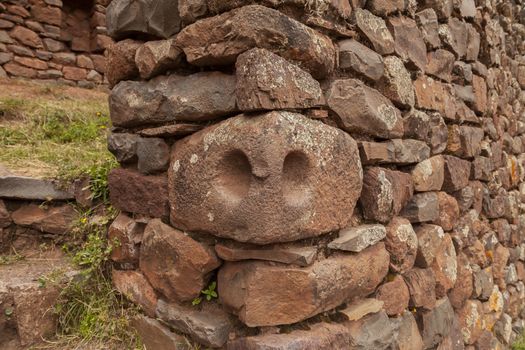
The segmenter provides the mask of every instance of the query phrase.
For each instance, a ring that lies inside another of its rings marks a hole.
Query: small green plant
[[[110,171],[114,168],[118,166],[118,164],[115,159],[111,157],[112,158],[107,159],[106,162],[99,164],[86,169],[85,173],[90,177],[90,183],[89,187],[92,194],[91,195],[92,199],[100,199],[104,203],[109,203],[109,197],[108,176]]]
[[[512,350],[525,350],[525,334],[524,334],[515,341],[512,345]]]
[[[9,265],[25,259],[25,256],[22,255],[18,253],[14,247],[12,247],[12,254],[2,255],[0,255],[0,265]]]
[[[207,301],[211,301],[214,298],[218,297],[216,290],[215,292],[216,287],[216,283],[214,280],[213,282],[209,284],[207,288],[201,291],[202,297],[199,296],[192,301],[192,305],[195,306],[200,304],[204,297]]]

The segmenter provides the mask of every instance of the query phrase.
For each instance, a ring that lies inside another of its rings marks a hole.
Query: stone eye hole
[[[218,165],[216,181],[216,189],[225,196],[224,197],[233,201],[238,201],[245,197],[248,194],[250,186],[252,174],[252,168],[248,158],[241,150],[234,150],[227,153],[222,159]]]
[[[284,159],[282,177],[282,185],[283,195],[286,202],[293,205],[301,204],[310,197],[308,182],[308,179],[310,163],[308,158],[302,151],[293,151],[288,153]]]

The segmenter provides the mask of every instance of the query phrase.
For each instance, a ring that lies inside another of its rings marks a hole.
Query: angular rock
[[[113,169],[108,176],[108,182],[110,194],[110,200],[113,206],[119,209],[127,212],[144,214],[153,217],[163,217],[167,216],[169,211],[167,190],[168,186],[166,175],[146,176],[142,175],[136,171],[128,169]]]
[[[339,311],[347,320],[352,321],[360,320],[360,319],[369,314],[379,312],[383,308],[384,302],[377,299],[371,298],[364,298],[366,299],[356,300],[350,303],[346,308]]]
[[[481,150],[481,145],[484,135],[483,129],[477,127],[450,125],[449,128],[449,135],[447,149],[449,153],[459,157],[470,158],[478,156]]]
[[[168,303],[160,299],[157,306],[156,316],[178,331],[188,335],[193,339],[206,346],[213,347],[221,347],[227,342],[229,333],[233,329],[233,325],[228,314],[218,308],[211,307],[200,310],[193,308],[183,306],[173,303]]]
[[[126,39],[113,44],[108,47],[107,54],[107,61],[106,65],[108,68],[106,71],[106,76],[111,88],[119,82],[125,80],[131,80],[139,76],[139,71],[135,61],[135,57],[137,50],[141,47],[142,42],[130,39]]]
[[[144,174],[150,174],[167,170],[170,158],[170,147],[162,138],[139,138],[136,144],[136,152],[138,160],[137,169]]]
[[[418,314],[418,323],[420,327],[422,337],[425,348],[431,348],[439,344],[443,338],[447,337],[453,327],[455,315],[452,307],[447,297],[437,300],[435,307],[431,310],[424,311],[420,314]]]
[[[404,115],[404,138],[411,138],[426,142],[431,149],[431,154],[437,154],[441,153],[446,149],[448,136],[448,131],[447,126],[439,112],[431,112],[427,113],[414,109],[413,109]]]
[[[34,78],[37,76],[37,71],[31,68],[28,68],[17,64],[13,62],[9,62],[2,67],[6,70],[4,71],[10,74],[9,75],[18,77],[29,78],[29,79]]]
[[[379,243],[367,249],[356,255],[333,255],[325,260],[319,261],[306,268],[299,268],[256,262],[227,263],[219,270],[218,279],[219,297],[222,303],[238,315],[241,320],[250,327],[286,324],[300,321],[337,306],[350,298],[358,298],[363,297],[371,293],[388,272],[388,255],[383,244]],[[273,288],[269,286],[286,285],[286,288]]]
[[[440,155],[438,155],[425,160],[417,164],[412,171],[412,177],[415,191],[421,191],[419,192],[430,191],[440,191],[444,180],[444,158]]]
[[[140,250],[140,269],[154,288],[170,301],[189,301],[199,296],[201,290],[205,289],[211,272],[221,264],[211,248],[200,243],[187,236],[182,232],[162,223],[159,219],[152,219],[147,225],[145,229]]]
[[[72,206],[66,204],[66,205],[51,207],[44,207],[33,204],[29,204],[21,207],[11,214],[11,218],[15,224],[32,228],[39,231],[54,234],[66,234],[74,225],[78,217],[78,215]]]
[[[176,124],[160,126],[161,127],[148,128],[136,131],[138,134],[145,137],[162,137],[167,138],[172,137],[179,138],[182,136],[190,135],[191,134],[202,129],[205,125],[196,124],[180,123],[176,123]]]
[[[446,296],[448,291],[455,285],[457,278],[457,268],[456,251],[450,235],[444,234],[440,247],[437,249],[434,260],[431,266],[436,280],[436,296],[439,298]]]
[[[410,296],[408,288],[401,275],[396,275],[392,280],[392,281],[384,283],[383,285],[379,286],[376,292],[376,298],[384,302],[384,309],[386,313],[390,316],[394,316],[402,314],[404,310],[408,307]]]
[[[431,52],[427,55],[428,62],[424,69],[427,74],[449,82],[452,80],[452,71],[454,67],[455,57],[452,53],[446,50],[442,49],[438,49],[438,50]]]
[[[439,207],[437,194],[434,192],[426,192],[413,195],[409,202],[405,206],[399,215],[408,219],[412,223],[418,223],[431,221],[435,221],[439,216]]]
[[[178,10],[178,2],[167,0],[141,0],[137,1],[133,0],[112,0],[106,11],[106,20],[108,33],[114,38],[118,39],[139,33],[164,38],[168,38],[177,33],[181,27],[181,22]]]
[[[169,173],[171,213],[171,222],[177,227],[193,231],[204,231],[223,237],[258,244],[290,241],[315,236],[346,227],[356,203],[362,186],[362,173],[355,141],[347,134],[342,131],[295,113],[277,111],[255,116],[236,116],[207,128],[175,144]],[[345,157],[335,157],[339,153]]]
[[[43,48],[43,43],[38,34],[31,30],[22,26],[17,25],[9,33],[10,37],[18,41],[22,44],[28,46],[32,48]]]
[[[442,114],[444,118],[451,120],[455,120],[456,116],[456,103],[452,86],[442,83],[422,74],[414,83],[416,102],[416,107],[418,108],[438,111]]]
[[[346,79],[344,80],[337,80],[333,82],[327,94],[327,104],[338,116],[338,122],[343,129],[352,132],[361,132],[382,138],[394,138],[403,136],[403,124],[399,110],[393,106],[391,102],[377,91],[368,87],[360,81],[355,79]]]
[[[405,311],[400,317],[391,319],[392,324],[394,328],[398,330],[398,334],[392,345],[393,349],[402,350],[419,350],[423,349],[423,341],[420,334],[417,323],[414,317],[411,312]]]
[[[395,56],[389,56],[384,59],[385,74],[380,84],[380,90],[385,96],[393,101],[397,105],[404,107],[413,107],[415,102],[414,91],[410,74],[406,69],[401,59]]]
[[[150,79],[155,76],[162,74],[169,70],[177,68],[183,60],[183,55],[182,50],[177,47],[174,39],[150,41],[143,44],[136,50],[135,59],[135,63],[142,79]]]
[[[140,138],[137,135],[128,133],[111,133],[108,137],[107,144],[108,142],[108,149],[115,157],[119,163],[129,163],[133,162],[137,160],[137,143]]]
[[[475,111],[482,114],[487,111],[487,86],[485,80],[479,76],[474,74],[472,83],[473,89],[475,96],[475,102],[473,107]]]
[[[51,181],[41,179],[11,175],[4,176],[0,176],[0,198],[5,198],[25,200],[42,200],[46,201],[67,200],[74,199],[74,194],[67,190],[62,189],[56,184]]]
[[[433,221],[434,224],[439,225],[446,231],[451,231],[455,226],[460,215],[459,207],[457,202],[455,198],[449,195],[444,192],[438,192],[437,194],[439,206],[439,216],[437,220]]]
[[[176,38],[176,42],[185,52],[188,62],[198,66],[221,65],[228,65],[234,63],[238,55],[245,51],[255,47],[263,48],[277,53],[285,59],[298,63],[300,67],[308,71],[317,79],[323,78],[333,70],[336,58],[335,48],[329,38],[302,24],[276,10],[257,5],[248,5],[217,16],[201,20],[184,28]]]
[[[423,36],[425,42],[429,48],[439,48],[441,45],[441,41],[439,37],[439,25],[437,16],[435,11],[431,7],[417,13],[416,14],[416,20],[419,27]]]
[[[458,311],[458,315],[459,325],[461,328],[461,332],[463,336],[464,343],[469,345],[474,344],[481,335],[483,328],[482,329],[483,321],[483,306],[479,301],[475,300],[467,300],[464,306]]]
[[[427,269],[414,268],[404,275],[404,278],[410,293],[410,300],[409,305],[412,307],[422,307],[429,310],[434,308],[436,302],[435,287],[435,278],[432,269],[427,268]]]
[[[288,62],[283,58],[265,49],[254,48],[239,55],[236,64],[236,76],[237,80],[236,93],[237,106],[242,111],[309,108],[322,104],[323,96],[319,83],[308,73],[297,66]]]
[[[420,162],[430,157],[430,148],[422,141],[407,139],[395,139],[388,141],[379,143],[377,142],[368,142],[364,141],[359,143],[359,149],[362,162],[366,165],[371,164],[389,164],[406,165]]]
[[[134,303],[139,305],[146,314],[150,316],[154,316],[157,305],[157,296],[151,285],[146,279],[143,274],[137,271],[129,270],[131,271],[121,271],[113,269],[112,272],[112,280],[116,290],[125,296]]]
[[[157,320],[141,315],[136,315],[131,321],[131,325],[137,332],[141,339],[142,343],[147,349],[166,350],[184,348],[187,344],[186,338],[170,331],[170,329]]]
[[[273,334],[265,334],[241,338],[229,341],[227,344],[227,350],[252,350],[265,349],[270,350],[287,349],[322,350],[343,349],[349,345],[349,330],[343,325],[332,323],[323,323],[325,322],[312,325],[309,330],[294,330],[289,333]]]
[[[467,24],[468,36],[467,48],[465,57],[467,61],[477,61],[480,50],[481,36],[473,25]]]
[[[441,39],[445,45],[455,52],[458,57],[461,58],[465,56],[467,50],[468,40],[468,30],[467,23],[456,18],[450,18],[447,24],[441,24],[439,28],[439,34]]]
[[[350,348],[362,350],[369,349],[389,349],[393,341],[395,332],[386,313],[382,312],[366,316],[360,320],[349,322],[347,326],[350,333]]]
[[[339,42],[339,68],[344,69],[349,69],[371,80],[376,81],[382,77],[384,73],[384,64],[381,56],[372,50],[353,39],[348,39]]]
[[[236,246],[231,244],[229,245],[219,243],[215,245],[215,250],[217,254],[222,260],[231,261],[254,260],[262,260],[278,262],[286,264],[293,264],[301,266],[307,266],[312,264],[317,255],[317,249],[314,247],[282,247],[278,246],[270,247],[252,247],[254,248]]]
[[[457,256],[457,278],[456,282],[454,286],[448,293],[448,297],[452,305],[456,310],[462,307],[467,299],[472,295],[473,289],[473,283],[472,270],[469,261],[467,257],[464,253],[458,253]]]
[[[364,35],[372,45],[375,51],[381,55],[393,54],[395,45],[394,40],[386,25],[385,21],[379,17],[374,16],[373,14],[366,10],[358,8],[355,13],[355,18],[357,27]]]
[[[235,76],[217,72],[202,72],[186,76],[181,76],[174,74],[167,76],[160,76],[146,82],[122,81],[114,87],[109,98],[111,117],[114,126],[129,127],[147,124],[162,123],[181,120],[186,121],[201,121],[210,120],[236,112],[235,97]]]
[[[505,268],[507,265],[510,255],[509,249],[500,244],[498,244],[495,249],[493,253],[493,275],[495,283],[499,286],[500,290],[506,290],[505,273]]]
[[[405,61],[410,63],[422,71],[424,71],[427,64],[426,48],[423,35],[417,26],[416,21],[407,17],[402,16],[400,17],[390,17],[387,23],[388,27],[393,34],[395,42],[395,53],[401,57]]]
[[[499,339],[501,339],[504,344],[510,345],[511,341],[511,336],[513,335],[513,331],[512,318],[511,316],[505,313],[504,313],[496,323],[494,329],[495,332]]]
[[[359,252],[377,243],[386,237],[386,230],[384,226],[380,225],[362,225],[355,227],[351,227],[344,229],[339,232],[339,237],[328,244],[328,248],[339,250],[354,252]]]
[[[465,187],[469,184],[470,169],[471,165],[468,161],[449,155],[444,155],[445,165],[445,175],[442,190],[451,193],[460,190]]]
[[[390,222],[386,228],[386,233],[385,246],[390,255],[390,268],[391,270],[402,274],[410,270],[414,265],[417,253],[418,243],[417,236],[408,220],[400,217],[394,217]]]
[[[384,17],[396,12],[403,12],[407,6],[404,0],[396,0],[392,1],[386,0],[372,0],[367,2],[367,9],[375,15],[379,16]]]
[[[8,227],[11,223],[11,221],[10,214],[5,205],[4,201],[0,200],[0,229],[3,228]]]
[[[443,230],[440,226],[428,224],[417,226],[415,231],[417,235],[418,241],[418,250],[417,254],[416,261],[417,266],[424,268],[430,267],[433,263],[435,258],[439,251],[444,241],[445,237]]]
[[[111,259],[116,262],[123,263],[138,263],[139,253],[139,245],[142,240],[142,236],[144,229],[144,227],[124,213],[120,213],[112,223],[108,230],[108,238],[111,244],[114,244],[111,254]]]
[[[363,179],[363,187],[361,192],[360,203],[363,209],[364,215],[366,218],[384,223],[387,223],[393,217],[398,214],[412,196],[413,192],[413,187],[410,175],[405,173],[384,168],[376,167],[370,167],[364,172]]]

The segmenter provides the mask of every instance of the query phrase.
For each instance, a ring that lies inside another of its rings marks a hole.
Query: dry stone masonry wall
[[[110,240],[119,242],[112,255],[114,286],[145,311],[134,323],[149,349],[177,349],[184,335],[205,347],[233,349],[506,349],[525,330],[525,6],[521,0],[367,0],[156,0],[114,0],[106,11],[108,31],[117,42],[109,48],[107,77],[111,86],[110,107],[114,128],[107,145],[121,164],[109,177],[112,204],[122,211],[109,230]],[[208,302],[201,291],[215,287],[219,297]]]
[[[104,51],[113,41],[107,34],[105,12],[110,0],[2,0],[0,4],[0,77],[15,77],[48,81],[58,81],[69,84],[74,84],[84,87],[91,87],[103,83],[106,66]]]

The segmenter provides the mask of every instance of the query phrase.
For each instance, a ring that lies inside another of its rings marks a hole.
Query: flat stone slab
[[[228,261],[257,260],[262,260],[279,262],[289,264],[295,264],[301,266],[307,266],[312,264],[317,255],[317,249],[314,247],[289,247],[271,246],[267,248],[255,247],[245,247],[228,244],[215,244],[215,250],[218,256],[222,259]]]
[[[67,200],[74,199],[74,194],[67,190],[61,189],[52,181],[34,178],[11,175],[0,176],[0,198],[20,199],[29,200]]]

